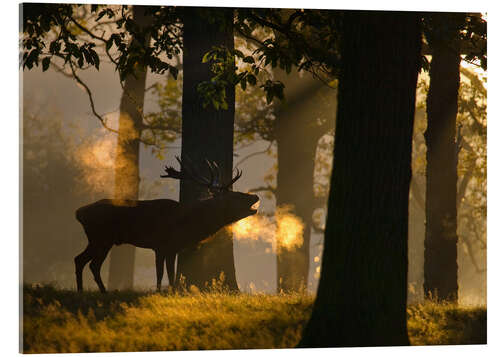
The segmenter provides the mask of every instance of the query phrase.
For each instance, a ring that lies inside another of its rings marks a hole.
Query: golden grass
[[[445,345],[468,344],[486,344],[486,308],[483,306],[461,306],[450,303],[438,303],[428,301],[422,304],[410,305],[407,310],[408,312],[408,331],[410,339],[412,345]]]
[[[304,294],[255,295],[218,292],[187,294],[175,294],[135,292],[113,292],[105,295],[95,292],[86,292],[82,294],[66,290],[58,290],[52,287],[24,287],[23,341],[25,353],[83,352],[106,351],[136,351],[277,348],[292,348],[298,343],[302,330],[312,311],[313,296]],[[485,343],[486,331],[486,312],[484,308],[459,308],[452,305],[427,303],[410,307],[408,326],[412,344]]]

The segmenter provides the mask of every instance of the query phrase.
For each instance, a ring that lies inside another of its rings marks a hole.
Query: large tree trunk
[[[285,93],[286,101],[276,107],[276,113],[275,136],[277,144],[277,159],[278,163],[277,184],[275,193],[277,206],[289,206],[292,214],[296,215],[304,223],[303,244],[297,248],[289,249],[277,242],[277,291],[298,291],[307,286],[309,273],[310,257],[310,241],[312,221],[312,215],[315,208],[313,187],[314,179],[314,169],[316,149],[319,139],[331,126],[320,125],[317,120],[317,116],[314,109],[318,109],[322,104],[318,97],[320,89],[326,89],[334,94],[332,90],[325,87],[323,83],[309,75],[302,77],[295,70],[288,75],[282,70],[274,70],[275,78],[285,84]]]
[[[225,46],[229,49],[234,49],[233,24],[233,11],[229,9],[184,8],[184,19],[183,83],[182,118],[182,160],[189,158],[198,167],[199,171],[208,176],[208,170],[204,160],[214,160],[222,171],[222,180],[229,180],[232,174],[235,97],[234,87],[226,89],[227,110],[216,110],[212,108],[203,108],[202,99],[197,91],[198,84],[211,78],[211,74],[208,63],[201,63],[203,55],[214,46]],[[220,230],[212,241],[204,244],[200,247],[183,251],[178,256],[177,276],[183,275],[187,286],[194,285],[203,289],[206,283],[219,278],[222,271],[225,278],[224,285],[231,290],[237,290],[233,251],[232,236],[225,230]],[[208,194],[206,189],[190,181],[182,180],[180,188],[180,201],[184,203],[205,198]],[[195,217],[192,224],[197,224]]]
[[[137,68],[135,74],[127,76],[124,82],[124,91],[121,98],[119,124],[115,164],[115,199],[123,199],[138,200],[140,178],[139,173],[139,153],[142,119],[141,111],[143,111],[145,90],[146,68]],[[133,285],[135,254],[135,247],[130,245],[120,245],[113,248],[110,255],[109,286],[110,290],[121,289],[131,289]],[[141,6],[133,6],[133,17],[139,25],[147,25],[147,18],[144,14],[145,8]]]
[[[464,15],[456,14],[433,14],[430,18],[431,29],[428,36],[432,53],[432,59],[430,69],[430,84],[427,100],[427,118],[428,124],[425,136],[427,147],[426,222],[424,262],[424,290],[426,297],[456,301],[458,297],[457,264],[457,180],[457,169],[455,137],[456,133],[456,119],[458,107],[458,93],[460,82],[460,66],[459,25]]]
[[[408,256],[408,204],[411,173],[411,154],[416,84],[420,61],[421,40],[418,15],[414,13],[382,12],[356,12],[345,12],[341,52],[342,60],[339,92],[333,168],[327,218],[321,276],[311,318],[304,332],[300,347],[376,346],[407,345],[409,341],[407,333],[406,312]]]

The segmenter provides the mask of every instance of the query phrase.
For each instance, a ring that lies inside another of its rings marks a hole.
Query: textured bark
[[[428,124],[425,136],[427,146],[426,227],[424,246],[424,292],[427,298],[431,296],[439,300],[447,300],[456,301],[458,297],[458,289],[457,274],[458,270],[457,257],[457,167],[455,138],[456,134],[456,121],[458,106],[458,93],[460,81],[460,48],[458,40],[460,19],[464,15],[456,14],[433,14],[430,21],[431,29],[428,36],[432,52],[432,58],[430,68],[430,85],[427,100],[427,116]]]
[[[417,76],[419,71],[421,41],[418,15],[414,13],[384,12],[356,12],[345,12],[341,51],[342,61],[340,78],[333,168],[327,218],[321,276],[311,318],[304,331],[299,347],[384,346],[409,344],[406,320],[408,249],[408,204],[411,173],[411,152]]]
[[[139,173],[139,151],[141,131],[142,117],[138,109],[142,110],[144,103],[146,69],[137,68],[135,75],[128,75],[124,82],[124,92],[121,99],[118,135],[115,165],[115,199],[138,200],[140,178]],[[133,281],[135,257],[135,247],[130,245],[118,245],[112,249],[110,255],[109,285],[110,290],[121,289],[132,289]],[[147,25],[147,19],[144,15],[145,8],[140,6],[133,6],[133,16],[139,25]]]
[[[298,291],[307,286],[309,273],[310,257],[310,241],[312,221],[312,216],[315,206],[313,188],[315,155],[318,141],[331,126],[319,125],[315,111],[310,108],[321,106],[320,100],[316,97],[321,89],[330,91],[329,95],[334,96],[334,92],[323,85],[323,83],[308,76],[301,78],[295,70],[288,75],[283,70],[274,70],[275,78],[285,84],[285,91],[286,101],[277,107],[276,114],[275,136],[277,145],[277,159],[278,163],[277,184],[275,193],[277,206],[290,206],[292,214],[296,215],[304,223],[303,245],[290,251],[278,243],[277,262],[278,291]]]
[[[234,87],[226,89],[227,110],[216,110],[208,107],[203,109],[202,100],[197,91],[198,84],[211,78],[212,74],[207,63],[201,63],[203,55],[214,46],[225,46],[230,49],[234,48],[234,41],[232,25],[233,13],[231,9],[184,8],[183,92],[182,115],[182,161],[187,157],[198,167],[200,172],[208,177],[208,171],[204,159],[214,160],[222,171],[222,180],[229,180],[232,174],[233,156],[234,110],[235,96]],[[220,230],[214,239],[198,248],[184,251],[178,255],[177,277],[181,274],[185,277],[187,286],[194,285],[203,289],[206,283],[218,278],[223,271],[225,279],[224,285],[233,291],[237,289],[234,261],[232,236],[225,230]],[[207,190],[189,181],[181,181],[180,192],[180,202],[187,202],[207,197]]]

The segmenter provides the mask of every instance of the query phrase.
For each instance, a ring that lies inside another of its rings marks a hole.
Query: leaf
[[[107,12],[107,9],[105,9],[101,11],[100,12],[97,17],[95,21],[99,21]],[[94,6],[98,6],[96,5],[91,5]]]
[[[60,47],[60,43],[56,41],[52,41],[50,44],[49,48],[49,52],[53,54],[59,52]]]
[[[234,52],[235,55],[241,58],[245,57],[244,56],[244,54],[239,50],[235,49]]]
[[[122,27],[124,22],[125,22],[125,19],[123,18],[120,19],[116,21],[117,28],[121,28]],[[109,14],[108,15],[109,17]]]
[[[253,74],[249,74],[247,75],[247,79],[249,83],[249,84],[254,85],[256,85],[256,78]]]
[[[114,42],[117,47],[121,47],[120,46],[122,43],[120,35],[117,34],[113,34],[110,38],[111,40],[112,38]]]
[[[83,48],[82,47],[81,51],[84,57],[85,61],[86,61],[90,64],[93,64],[93,59],[92,59],[90,54],[87,49]]]
[[[42,70],[45,72],[49,67],[51,59],[50,57],[45,57],[44,59],[43,57],[42,64]]]
[[[88,51],[93,59],[95,67],[99,70],[100,59],[98,55],[95,51],[91,49],[91,50]]]
[[[272,102],[274,95],[271,88],[269,88],[266,93],[266,98],[267,104],[270,104]]]
[[[210,52],[208,52],[204,54],[202,60],[201,58],[201,63],[207,63],[208,61],[208,57],[210,56]]]
[[[248,63],[255,63],[255,61],[253,57],[254,56],[248,56],[244,58],[243,61],[243,62]]]
[[[169,68],[169,70],[174,79],[177,80],[178,75],[178,71],[179,72],[177,68],[172,66],[172,67]]]

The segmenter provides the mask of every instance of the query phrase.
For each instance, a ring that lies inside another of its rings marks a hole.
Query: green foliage
[[[307,70],[329,82],[337,73],[339,61],[338,50],[338,30],[342,13],[333,11],[274,9],[235,9],[234,34],[251,42],[253,48],[251,52],[218,48],[214,48],[203,56],[203,63],[210,63],[213,75],[210,81],[203,82],[198,86],[198,90],[203,97],[205,107],[210,105],[216,109],[223,109],[227,107],[225,96],[225,87],[239,85],[242,90],[246,90],[250,86],[259,86],[264,91],[267,103],[272,103],[275,98],[284,99],[283,89],[284,85],[279,81],[274,80],[271,75],[259,81],[260,74],[265,73],[274,68],[280,68],[289,74],[295,65],[299,70]],[[234,62],[240,62],[241,66],[235,66]]]
[[[487,20],[479,13],[425,13],[422,20],[424,37],[432,49],[433,44],[439,44],[447,46],[450,38],[455,38],[457,32],[458,34],[459,47],[465,61],[480,66],[483,70],[487,70]],[[424,70],[429,70],[429,61],[423,56],[423,66]]]
[[[217,110],[228,110],[228,104],[226,100],[226,88],[234,87],[238,80],[235,73],[235,61],[234,56],[231,50],[224,47],[219,47],[213,46],[212,49],[205,54],[202,59],[202,63],[208,63],[213,76],[210,80],[202,82],[197,86],[197,90],[203,101],[203,107],[206,108],[210,106]]]
[[[172,294],[128,291],[103,294],[96,292],[85,292],[81,294],[66,290],[57,290],[52,287],[25,287],[23,293],[23,341],[25,353],[178,350],[277,348],[291,348],[297,345],[303,328],[308,320],[312,310],[313,296],[296,293],[292,294],[269,295],[229,294],[217,290],[207,293],[180,293]],[[408,307],[408,324],[410,339],[414,345],[444,344],[486,343],[486,309],[428,302],[424,305],[416,305]]]
[[[30,69],[41,64],[44,71],[58,59],[63,60],[63,68],[68,65],[74,71],[92,66],[98,69],[103,55],[115,65],[122,81],[138,67],[147,67],[154,73],[163,74],[168,71],[175,80],[178,74],[178,68],[172,64],[172,59],[182,52],[182,24],[183,8],[171,6],[149,6],[145,8],[113,5],[23,4],[23,29],[21,49],[21,63],[23,67]],[[258,45],[252,53],[243,53],[237,50],[214,48],[204,56],[203,62],[210,64],[213,74],[212,80],[199,84],[198,89],[204,100],[204,106],[210,105],[217,110],[227,108],[226,88],[239,85],[244,90],[249,86],[259,86],[265,91],[268,104],[275,98],[283,99],[283,84],[269,77],[262,83],[258,80],[259,74],[268,67],[273,68],[279,67],[289,73],[293,66],[313,72],[317,75],[322,72],[329,77],[335,73],[338,66],[338,29],[342,13],[333,11],[266,9],[236,9],[233,25],[235,32]],[[220,18],[224,12],[207,11],[207,21],[221,23],[221,31],[228,31]],[[140,26],[134,15],[137,9],[143,9],[144,15],[148,18],[147,25]],[[238,71],[235,62],[239,59],[248,67]]]
[[[464,58],[467,62],[479,64],[483,70],[487,70],[487,21],[479,13],[473,13],[467,15],[461,31],[461,40],[469,44],[467,53]]]
[[[133,13],[127,5],[119,6],[60,4],[23,4],[23,33],[21,37],[21,64],[23,68],[31,69],[42,61],[42,70],[47,70],[51,62],[58,58],[66,65],[78,68],[85,68],[90,65],[99,70],[100,56],[95,48],[102,47],[108,59],[115,64],[122,80],[128,75],[134,73],[137,66],[147,67],[154,73],[165,74],[168,70],[175,79],[179,70],[169,62],[175,56],[180,54],[182,43],[180,37],[179,19],[175,7],[146,7],[144,15],[149,17],[148,26],[138,26],[138,20],[133,17]],[[130,42],[130,37],[135,40]]]
[[[43,72],[47,70],[53,57],[59,57],[66,63],[73,61],[81,68],[87,63],[99,69],[100,60],[95,48],[96,44],[92,42],[80,43],[77,39],[76,32],[71,25],[77,20],[74,20],[74,6],[69,4],[31,4],[27,3],[22,5],[23,21],[23,31],[21,56],[21,63],[24,68],[32,69],[34,65],[38,67],[40,59],[42,63]]]
[[[339,32],[342,15],[341,11],[310,10],[298,9],[238,9],[235,18],[235,28],[237,33],[259,45],[252,55],[253,61],[246,57],[248,63],[253,63],[252,70],[258,74],[261,65],[281,68],[289,74],[293,66],[318,73],[322,71],[329,76],[336,75],[339,63]],[[256,36],[256,31],[262,28],[268,29],[268,35],[263,40]]]

